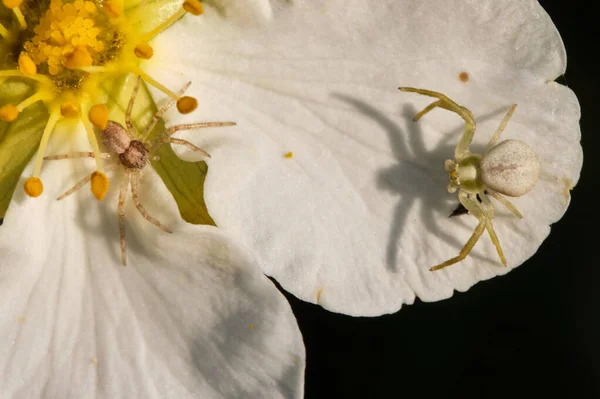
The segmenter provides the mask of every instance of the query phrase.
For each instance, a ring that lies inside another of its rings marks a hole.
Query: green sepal
[[[182,219],[191,224],[208,225],[217,226],[209,213],[204,198],[204,187],[208,166],[205,161],[195,162],[182,161],[174,152],[169,144],[165,144],[151,155],[161,157],[156,161],[151,161],[151,164],[173,196],[178,206]],[[127,75],[113,81],[105,83],[102,87],[108,96],[109,102],[110,119],[123,123],[125,112],[137,77],[133,75]],[[140,134],[149,123],[156,112],[157,108],[143,80],[133,106],[132,119],[135,126]],[[151,139],[164,133],[166,129],[164,123],[161,119],[146,138]]]
[[[43,131],[49,117],[48,111],[43,103],[38,102],[22,111],[16,120],[10,123],[0,122],[0,219],[3,219],[6,214],[14,192],[25,167],[38,149]],[[18,104],[33,93],[32,87],[17,79],[10,79],[0,86],[0,106],[7,104]]]

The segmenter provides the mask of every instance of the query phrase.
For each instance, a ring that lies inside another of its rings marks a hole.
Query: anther
[[[18,58],[18,63],[20,71],[26,76],[31,76],[36,74],[37,72],[37,67],[35,63],[33,61],[27,54],[23,53],[21,53]]]
[[[182,114],[186,114],[190,113],[196,109],[198,105],[198,104],[197,100],[193,97],[187,96],[183,96],[177,100],[177,107],[178,111]]]
[[[96,104],[90,108],[88,114],[88,118],[93,125],[99,129],[103,130],[106,128],[108,120],[108,110],[105,104]]]
[[[97,170],[92,173],[91,178],[91,191],[98,201],[103,200],[108,190],[109,186],[109,180],[107,176],[102,172]]]
[[[66,57],[65,66],[70,69],[74,69],[91,66],[93,62],[91,55],[85,47],[76,47],[73,52]]]
[[[185,0],[182,6],[184,10],[195,16],[201,15],[203,12],[202,4],[197,0]]]
[[[111,17],[116,18],[120,17],[121,16],[123,12],[123,8],[121,2],[118,0],[106,0],[103,4],[104,9]]]
[[[19,111],[14,105],[10,104],[7,104],[1,107],[0,108],[0,120],[7,122],[11,122],[13,121],[18,117]]]
[[[2,0],[3,3],[7,8],[12,9],[20,6],[23,0]]]
[[[144,59],[151,59],[154,53],[153,48],[148,44],[144,42],[142,42],[135,47],[134,52],[134,53],[137,58]]]
[[[80,116],[81,112],[81,107],[78,101],[69,101],[64,103],[60,106],[61,115],[66,118],[77,118]]]
[[[37,197],[41,195],[43,191],[43,185],[41,180],[37,177],[31,177],[26,180],[26,181],[24,185],[24,190],[27,195],[31,197]]]

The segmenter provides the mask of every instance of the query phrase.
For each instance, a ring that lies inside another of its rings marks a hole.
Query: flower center
[[[202,14],[202,6],[198,0],[184,0],[180,9],[149,32],[144,33],[136,31],[123,7],[122,0],[56,0],[44,1],[2,0],[2,4],[14,13],[14,21],[7,24],[0,23],[0,43],[12,43],[18,57],[18,68],[0,70],[0,85],[7,77],[21,77],[33,80],[36,86],[35,93],[18,104],[7,104],[0,107],[0,121],[13,122],[24,109],[39,101],[43,101],[51,113],[42,135],[32,176],[26,185],[25,192],[32,197],[39,196],[43,191],[43,185],[39,178],[46,146],[51,133],[58,122],[64,118],[82,120],[95,155],[98,171],[102,172],[102,160],[92,125],[103,130],[109,117],[104,104],[97,104],[101,96],[98,89],[103,79],[114,79],[115,74],[134,73],[178,102],[177,107],[181,113],[189,113],[197,107],[197,101],[191,97],[180,97],[141,70],[139,66],[140,61],[152,58],[154,51],[148,43],[151,39],[187,13],[198,15]],[[94,193],[99,200],[104,196]],[[98,188],[108,186],[103,184],[97,184]],[[35,25],[32,30],[28,23]]]
[[[95,4],[91,1],[76,0],[71,3],[65,3],[61,0],[52,0],[50,6],[34,29],[35,36],[24,44],[24,49],[37,66],[40,72],[55,76],[65,72],[69,75],[72,71],[65,71],[65,69],[73,70],[77,68],[95,65],[102,65],[107,61],[105,51],[110,49],[112,40],[118,33],[112,29],[107,20],[104,13],[99,13]]]

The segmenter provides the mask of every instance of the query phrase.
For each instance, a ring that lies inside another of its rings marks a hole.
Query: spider
[[[492,136],[483,154],[471,153],[470,147],[476,128],[475,120],[470,110],[456,103],[445,95],[438,92],[410,87],[399,87],[400,91],[413,92],[439,99],[418,113],[412,120],[417,121],[434,108],[439,107],[458,114],[465,122],[464,132],[455,150],[455,160],[445,160],[445,168],[450,178],[447,188],[450,193],[458,192],[459,201],[479,222],[473,233],[458,255],[430,269],[432,271],[439,270],[464,260],[486,229],[488,232],[503,265],[507,263],[492,223],[494,215],[494,207],[489,197],[493,197],[519,218],[523,218],[521,214],[504,196],[517,197],[524,195],[534,187],[539,177],[540,169],[537,154],[526,144],[517,140],[506,140],[496,145],[498,139],[516,108],[516,103],[511,107]]]
[[[142,134],[138,133],[131,120],[131,114],[140,83],[140,78],[138,77],[128,104],[125,116],[125,126],[109,119],[101,133],[104,144],[110,152],[100,154],[104,158],[113,158],[111,152],[117,155],[118,163],[107,166],[107,169],[122,166],[126,177],[121,184],[118,201],[118,209],[121,255],[122,265],[126,266],[125,213],[124,206],[128,189],[131,185],[132,199],[137,209],[144,218],[167,233],[172,233],[172,230],[150,215],[140,202],[139,195],[140,178],[143,170],[150,160],[156,160],[160,158],[149,156],[164,144],[170,143],[183,145],[206,156],[211,157],[206,151],[185,140],[170,137],[177,131],[210,127],[233,126],[236,122],[206,122],[176,125],[169,128],[159,137],[149,140],[147,138],[149,134],[168,109],[174,104],[176,100],[171,100],[158,110]],[[97,171],[79,181],[71,188],[56,199],[61,200],[77,191],[90,181],[94,184],[94,176],[102,172]],[[94,152],[76,152],[76,153],[48,156],[43,159],[54,160],[94,157]],[[104,197],[108,184],[107,178],[105,181],[106,187],[101,196],[94,193],[99,200]],[[181,91],[180,96],[190,86],[188,82]]]

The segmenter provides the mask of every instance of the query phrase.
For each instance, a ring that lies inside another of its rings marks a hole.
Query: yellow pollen
[[[64,64],[67,68],[72,69],[76,69],[81,67],[85,67],[92,66],[93,61],[91,56],[88,50],[84,47],[76,47],[71,53],[67,55]]]
[[[98,171],[94,171],[91,176],[91,190],[98,201],[104,199],[109,187],[109,180],[106,175],[102,172]]]
[[[203,12],[202,4],[197,0],[185,0],[183,4],[183,9],[193,15],[197,16],[202,14]]]
[[[145,43],[140,43],[135,47],[134,52],[134,53],[138,58],[143,59],[151,59],[154,53],[153,49],[149,44]]]
[[[88,114],[88,118],[93,125],[98,128],[104,130],[107,124],[108,120],[108,110],[105,104],[96,104],[90,108]]]
[[[69,101],[64,103],[60,106],[61,115],[66,118],[77,118],[80,116],[81,112],[81,107],[78,101]]]
[[[36,65],[47,64],[48,73],[54,76],[61,72],[65,67],[70,68],[93,65],[93,61],[97,55],[104,51],[108,44],[100,39],[102,30],[96,23],[98,16],[98,10],[94,2],[87,0],[77,0],[70,2],[63,0],[51,0],[50,6],[40,20],[39,24],[33,29],[35,36],[24,44],[24,49]]]
[[[37,197],[41,195],[43,191],[43,186],[42,182],[39,178],[35,177],[31,177],[26,180],[26,181],[24,185],[24,190],[27,195],[31,197]]]
[[[9,104],[7,104],[1,107],[0,108],[0,120],[7,122],[11,122],[13,121],[18,117],[19,111],[16,106]]]
[[[288,159],[294,158],[293,157],[293,152],[288,152],[283,156]]]
[[[37,73],[37,69],[36,65],[32,59],[31,58],[31,57],[24,53],[20,53],[18,60],[18,64],[21,71],[24,75],[29,76],[34,75]]]
[[[182,114],[186,114],[190,113],[196,109],[198,105],[198,104],[197,100],[193,97],[187,96],[186,96],[179,98],[177,101],[177,107],[178,111]]]
[[[116,18],[120,17],[122,15],[123,11],[123,7],[120,1],[118,0],[105,0],[103,6],[105,10],[111,17]]]
[[[22,2],[22,0],[2,0],[3,4],[8,8],[12,9],[20,6]]]

